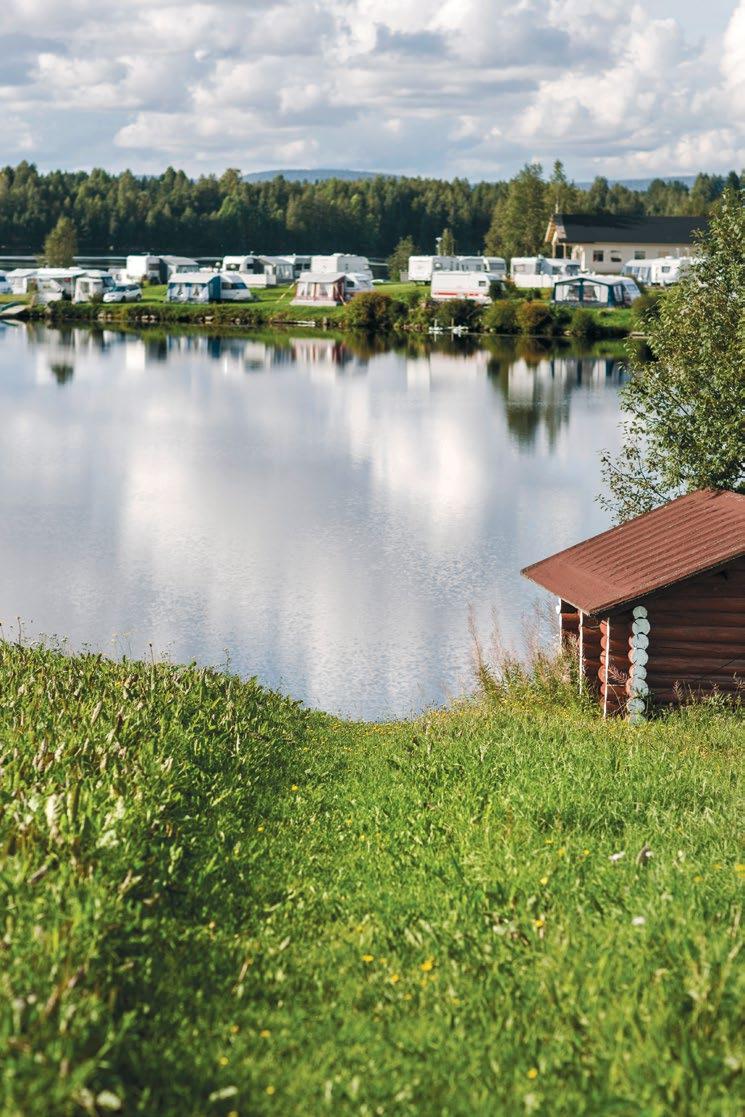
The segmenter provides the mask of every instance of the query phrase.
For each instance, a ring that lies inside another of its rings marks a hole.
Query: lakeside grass
[[[638,726],[604,721],[560,682],[522,683],[449,711],[384,725],[341,722],[238,679],[202,669],[65,656],[47,648],[0,644],[1,894],[3,967],[0,973],[0,1112],[9,1117],[64,1114],[253,1115],[498,1114],[740,1115],[745,1105],[742,1038],[745,983],[741,959],[743,714],[708,703]]]
[[[166,285],[143,287],[143,298],[136,303],[118,304],[73,304],[66,302],[52,304],[49,308],[39,307],[31,308],[30,315],[62,322],[92,322],[102,319],[120,325],[153,322],[157,324],[192,324],[199,327],[256,328],[306,323],[325,329],[347,329],[347,306],[292,307],[293,287],[254,288],[255,300],[247,303],[189,304],[165,302]],[[587,312],[592,320],[592,333],[595,338],[617,338],[629,335],[635,324],[631,308],[589,308]],[[389,283],[376,284],[375,291],[412,306],[417,301],[427,297],[429,287],[420,283]],[[0,296],[0,302],[30,302],[30,296]],[[470,327],[477,332],[483,328],[477,317]],[[561,336],[563,326],[553,327],[553,336]],[[441,315],[446,316],[448,307],[454,304],[443,303]],[[575,312],[573,308],[565,308],[570,321]],[[512,300],[516,307],[522,300]]]

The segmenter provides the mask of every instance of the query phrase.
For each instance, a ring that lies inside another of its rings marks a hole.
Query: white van
[[[483,273],[473,272],[452,271],[448,272],[437,272],[432,276],[431,291],[431,298],[437,301],[468,300],[485,305],[491,303],[495,287],[500,285],[499,281]]]

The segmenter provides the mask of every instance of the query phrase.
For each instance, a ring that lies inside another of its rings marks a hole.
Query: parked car
[[[142,296],[141,288],[136,284],[120,284],[107,291],[103,294],[102,301],[105,303],[117,303],[132,302],[140,300]]]

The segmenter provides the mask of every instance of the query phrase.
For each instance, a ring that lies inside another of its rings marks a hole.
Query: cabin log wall
[[[676,703],[690,696],[710,694],[715,691],[731,695],[745,692],[745,560],[740,559],[717,572],[702,575],[645,599],[642,603],[647,607],[650,625],[647,671],[647,681],[652,697],[661,703]]]
[[[597,673],[600,684],[599,691],[605,717],[624,713],[628,696],[626,686],[630,675],[630,661],[629,657],[632,620],[631,612],[624,612],[601,619],[599,627],[600,635],[600,662]]]

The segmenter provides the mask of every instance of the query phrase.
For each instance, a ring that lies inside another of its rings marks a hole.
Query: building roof
[[[745,494],[708,489],[693,492],[525,568],[523,574],[584,612],[591,614],[605,613],[730,562],[745,554]]]
[[[693,243],[693,232],[705,230],[708,224],[707,217],[673,216],[642,216],[579,214],[555,214],[550,220],[546,241],[552,241],[555,233],[559,240],[568,244],[612,243],[624,244],[686,245]]]

